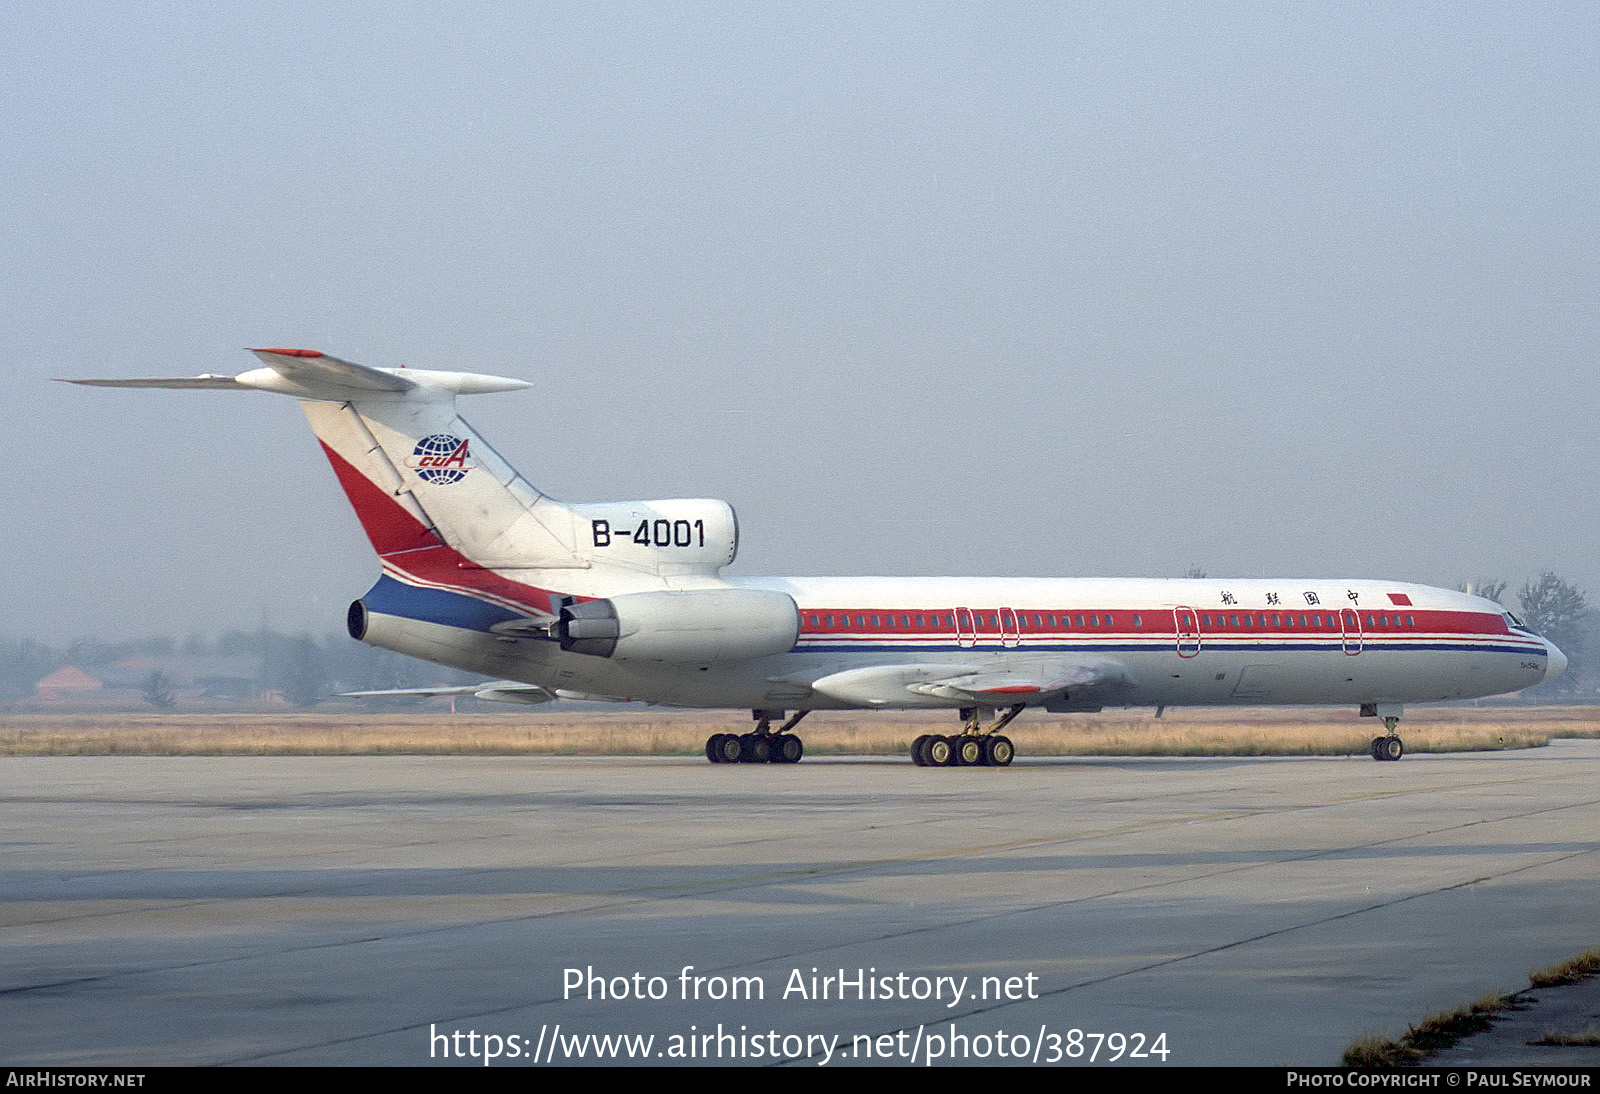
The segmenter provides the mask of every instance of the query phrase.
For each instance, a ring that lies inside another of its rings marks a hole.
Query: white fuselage
[[[1111,668],[1120,683],[1095,690],[1086,707],[1260,704],[1399,704],[1472,698],[1518,690],[1545,680],[1560,652],[1539,637],[1512,625],[1498,604],[1462,593],[1406,583],[1342,580],[898,578],[773,578],[736,580],[735,586],[785,592],[798,605],[801,631],[792,651],[780,655],[689,665],[584,656],[535,639],[509,640],[492,634],[418,620],[384,616],[367,640],[431,659],[560,691],[693,707],[823,709],[956,707],[963,702],[908,692],[891,674],[833,695],[812,691],[809,683],[862,667],[951,664],[982,672],[1044,672],[1063,661]],[[1048,709],[1075,709],[1071,688]]]

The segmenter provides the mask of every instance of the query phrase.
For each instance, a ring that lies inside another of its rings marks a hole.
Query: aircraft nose
[[[1545,644],[1548,652],[1547,663],[1544,677],[1545,681],[1553,680],[1561,675],[1568,668],[1568,660],[1561,650],[1552,643],[1546,640]]]

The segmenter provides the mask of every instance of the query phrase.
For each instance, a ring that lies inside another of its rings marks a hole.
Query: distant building
[[[55,705],[76,705],[97,700],[106,686],[101,680],[74,666],[69,665],[61,668],[38,680],[35,685],[35,696],[39,702]]]

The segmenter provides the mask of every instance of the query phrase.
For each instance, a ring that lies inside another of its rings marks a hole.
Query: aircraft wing
[[[551,638],[551,627],[557,623],[559,617],[546,613],[541,613],[495,624],[490,629],[494,634],[515,638]]]
[[[1030,703],[1107,685],[1122,679],[1121,674],[1110,670],[1105,666],[1065,665],[1057,669],[1050,666],[1041,666],[1020,671],[1003,671],[969,674],[912,685],[909,690],[941,698],[963,700],[990,705],[1008,705],[1020,702]]]
[[[892,707],[915,705],[918,697],[935,701],[926,705],[963,704],[1000,707],[1021,703],[1033,704],[1054,703],[1070,696],[1073,701],[1109,691],[1128,681],[1122,665],[1108,660],[1076,661],[1029,658],[999,667],[942,663],[920,663],[871,666],[834,673],[808,683],[814,692],[863,706]]]
[[[425,688],[406,688],[339,693],[339,697],[373,698],[469,696],[484,700],[528,704],[538,704],[552,701],[557,698],[556,694],[536,685],[504,680],[467,685]]]

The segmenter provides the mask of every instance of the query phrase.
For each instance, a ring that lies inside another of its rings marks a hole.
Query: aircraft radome
[[[526,382],[464,372],[368,368],[307,350],[260,349],[263,367],[234,376],[71,381],[98,386],[266,391],[297,397],[383,566],[378,582],[348,609],[348,633],[367,643],[502,680],[475,686],[408,693],[458,693],[511,702],[629,699],[682,707],[751,709],[755,730],[712,735],[705,752],[714,763],[796,762],[804,750],[794,728],[813,709],[948,709],[959,714],[959,733],[918,737],[912,751],[917,765],[1008,765],[1015,751],[1002,730],[1024,710],[1097,711],[1106,706],[1349,704],[1387,726],[1370,744],[1374,759],[1398,760],[1404,749],[1396,728],[1405,703],[1459,700],[1514,691],[1560,675],[1565,655],[1493,601],[1455,591],[1393,581],[1313,578],[1257,579],[746,578],[723,576],[736,554],[739,526],[727,502],[695,499],[572,504],[555,501],[531,486],[457,415],[457,396],[519,390]]]

